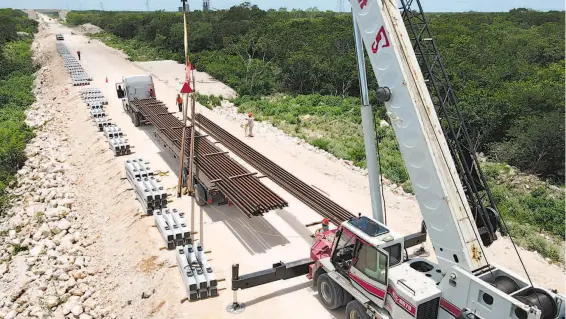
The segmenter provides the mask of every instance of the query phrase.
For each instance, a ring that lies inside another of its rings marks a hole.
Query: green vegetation
[[[556,184],[564,182],[564,36],[564,12],[537,12],[525,9],[516,9],[506,13],[431,13],[427,17],[458,98],[463,117],[472,129],[470,133],[480,152],[486,154],[490,162],[483,163],[499,209],[507,219],[511,232],[520,237],[520,244],[555,260],[564,260],[557,245],[564,240],[564,188],[551,192],[553,185],[537,180],[516,179],[523,174],[508,175],[507,166],[491,162],[504,162]],[[192,61],[198,70],[206,72],[235,89],[240,96],[234,100],[241,112],[252,111],[257,120],[267,120],[283,130],[358,166],[366,166],[359,110],[359,90],[351,16],[334,12],[275,10],[263,11],[247,2],[229,9],[204,13],[197,11],[189,13],[189,46]],[[115,47],[122,49],[134,60],[167,59],[183,61],[183,27],[181,13],[93,12],[70,12],[66,20],[72,25],[91,23],[103,28],[106,32],[95,36]],[[391,127],[376,126],[380,140],[381,163],[384,175],[408,191],[412,191]],[[376,123],[387,118],[384,107],[376,108]],[[210,108],[214,105],[207,96],[199,96],[199,101]],[[375,88],[377,84],[374,76],[368,76],[370,87]],[[372,104],[377,106],[374,93],[370,91]]]
[[[212,109],[217,106],[221,105],[222,98],[223,100],[222,96],[207,95],[201,94],[197,92],[197,101],[202,105],[210,109]]]
[[[12,253],[14,256],[20,253],[21,252],[26,251],[29,249],[26,247],[22,247],[21,245],[17,244],[11,246],[13,246],[13,251]]]
[[[463,115],[474,130],[471,134],[481,151],[493,159],[507,162],[525,171],[560,182],[564,182],[564,148],[555,146],[564,144],[564,108],[564,12],[538,12],[517,8],[507,13],[470,13],[428,14],[428,19],[460,102]],[[346,97],[359,95],[351,15],[331,12],[320,12],[315,9],[289,12],[284,9],[264,11],[246,2],[226,10],[207,12],[196,11],[189,14],[189,46],[195,66],[234,88],[240,96],[248,95],[258,97],[282,92],[294,95],[316,94]],[[161,59],[182,60],[184,51],[182,15],[178,13],[155,12],[151,13],[90,11],[86,12],[72,12],[66,17],[69,23],[75,25],[89,22],[105,29],[108,33],[95,36],[128,53],[134,60]],[[375,77],[369,76],[370,87],[376,87]],[[557,138],[544,140],[548,135]],[[539,143],[552,140],[553,144]]]
[[[16,32],[25,32],[31,35],[37,31],[37,22],[28,19],[25,13],[10,9],[0,9],[0,16],[0,212],[7,203],[6,188],[14,179],[14,175],[26,160],[24,149],[27,142],[34,136],[32,130],[24,123],[25,117],[24,110],[35,101],[32,93],[33,73],[37,70],[32,61],[30,46],[32,41],[31,37],[23,38]]]

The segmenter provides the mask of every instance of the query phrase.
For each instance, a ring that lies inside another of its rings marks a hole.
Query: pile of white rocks
[[[27,146],[26,151],[28,158],[26,165],[18,172],[18,184],[9,191],[14,196],[13,205],[2,218],[0,231],[0,286],[11,287],[5,294],[0,296],[0,318],[46,318],[54,315],[61,317],[68,315],[79,319],[97,318],[107,314],[99,309],[95,292],[92,287],[95,282],[98,271],[89,267],[89,258],[84,256],[85,247],[93,243],[83,237],[75,206],[75,194],[70,190],[75,178],[68,173],[70,166],[66,163],[69,152],[65,137],[47,132],[39,132],[37,137]]]
[[[77,318],[82,319],[111,317],[110,310],[99,306],[100,295],[96,291],[98,277],[103,275],[101,269],[95,269],[89,265],[91,260],[85,253],[87,247],[94,243],[91,239],[85,238],[77,210],[76,198],[72,188],[77,179],[71,172],[71,167],[68,163],[70,147],[63,129],[58,125],[43,125],[47,119],[52,118],[58,111],[46,104],[36,103],[28,113],[27,124],[40,128],[36,132],[36,137],[26,146],[27,163],[17,174],[17,183],[10,188],[11,208],[0,212],[0,319],[19,318]]]

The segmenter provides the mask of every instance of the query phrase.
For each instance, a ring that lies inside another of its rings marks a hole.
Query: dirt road
[[[157,97],[168,104],[171,112],[176,112],[174,100],[180,87],[176,78],[182,78],[183,66],[159,68],[157,64],[136,64],[129,61],[120,53],[82,35],[71,35],[71,29],[49,22],[37,40],[52,59],[48,63],[58,82],[42,98],[46,100],[59,97],[62,102],[46,126],[47,133],[63,135],[68,146],[69,173],[76,178],[70,186],[76,195],[77,226],[81,229],[85,257],[95,278],[90,285],[97,302],[90,315],[94,317],[133,318],[233,318],[225,309],[233,300],[229,282],[232,263],[239,263],[241,274],[263,269],[278,261],[289,261],[308,257],[311,230],[304,228],[304,224],[320,220],[321,217],[273,183],[263,178],[268,186],[289,202],[288,208],[268,213],[262,218],[249,219],[235,209],[224,206],[203,208],[205,230],[203,244],[217,275],[226,279],[219,297],[192,303],[180,301],[185,297],[173,252],[159,249],[164,246],[152,219],[142,214],[128,182],[124,179],[124,160],[140,157],[150,161],[152,168],[170,172],[161,178],[171,194],[175,193],[178,163],[152,139],[152,127],[135,128],[115,94],[114,84],[124,76],[146,73],[145,67],[153,71]],[[311,151],[287,137],[268,128],[259,126],[254,139],[245,139],[251,146],[306,182],[321,189],[337,202],[353,212],[370,213],[367,177],[319,153]],[[134,150],[133,155],[117,158],[113,157],[102,134],[92,126],[85,107],[78,97],[78,90],[64,83],[62,63],[55,50],[55,33],[65,34],[65,43],[71,52],[81,51],[81,63],[86,72],[95,79],[90,86],[100,88],[110,102],[106,109],[114,123],[121,127]],[[343,318],[342,310],[328,312],[322,305],[307,279],[300,277],[287,281],[274,283],[239,293],[239,300],[247,305],[243,318],[287,318],[292,317]],[[411,196],[399,194],[386,187],[385,191],[389,225],[400,233],[417,231],[420,224],[419,207]],[[535,282],[563,290],[563,271],[558,266],[549,265],[535,253],[525,253],[524,258]],[[522,273],[507,240],[503,239],[487,251],[490,260]],[[221,115],[198,105],[197,110],[240,138],[243,132],[233,114]],[[175,198],[171,206],[190,213],[190,199],[186,196],[180,199]],[[208,83],[207,92],[218,94],[231,90],[220,83]],[[8,273],[10,282],[17,283],[19,278],[11,267]],[[60,123],[52,128],[49,123]],[[200,212],[197,207],[197,225]],[[69,92],[67,96],[58,92]]]

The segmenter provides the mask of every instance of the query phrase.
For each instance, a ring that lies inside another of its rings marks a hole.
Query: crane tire
[[[317,281],[317,287],[320,298],[322,303],[327,309],[332,310],[341,307],[344,303],[344,289],[338,284],[328,276],[329,275],[325,273],[318,276]]]
[[[355,300],[350,301],[346,306],[346,318],[371,319],[367,313],[365,308],[359,301],[354,299]]]

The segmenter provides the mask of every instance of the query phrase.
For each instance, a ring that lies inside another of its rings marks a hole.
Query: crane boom
[[[399,143],[399,147],[409,175],[431,241],[443,272],[456,265],[469,272],[487,265],[481,253],[482,246],[477,237],[478,231],[471,217],[471,211],[468,204],[446,141],[409,38],[398,9],[393,1],[359,0],[350,0],[356,21],[360,29],[363,41],[376,77],[383,93],[390,96],[385,104]]]

